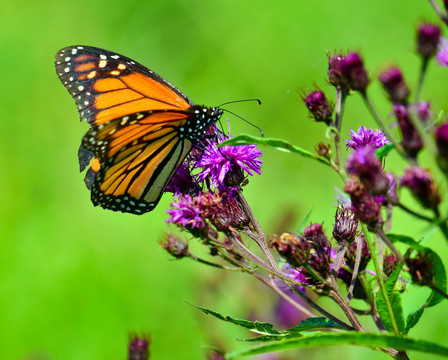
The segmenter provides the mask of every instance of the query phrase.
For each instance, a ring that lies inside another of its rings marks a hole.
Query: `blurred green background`
[[[437,20],[427,1],[385,0],[367,2],[351,0],[331,1],[199,1],[195,0],[119,1],[20,1],[1,4],[0,23],[1,118],[0,125],[0,359],[12,360],[19,359],[125,359],[128,334],[134,332],[152,334],[152,359],[203,359],[207,345],[218,345],[230,350],[246,345],[232,340],[249,335],[208,317],[185,303],[183,299],[239,317],[261,314],[257,319],[263,320],[273,302],[271,295],[247,276],[210,269],[190,261],[172,261],[160,248],[157,242],[168,228],[165,222],[169,196],[165,196],[155,211],[139,217],[94,208],[78,171],[77,150],[88,124],[79,123],[74,103],[55,75],[54,55],[60,48],[70,45],[92,45],[121,53],[140,62],[168,79],[198,104],[215,105],[228,101],[256,97],[262,100],[262,106],[248,103],[233,105],[228,108],[263,128],[267,137],[281,137],[311,150],[324,136],[324,125],[311,123],[300,99],[300,89],[311,89],[315,81],[332,97],[332,88],[326,85],[327,52],[350,49],[361,51],[372,79],[388,64],[400,64],[411,87],[416,83],[419,61],[414,50],[415,27],[419,20]],[[252,179],[244,191],[265,232],[294,230],[309,210],[313,208],[312,219],[331,229],[335,199],[335,187],[342,187],[338,177],[322,166],[292,155],[266,149],[264,157],[264,173]],[[426,311],[420,324],[411,332],[411,336],[447,345],[447,302]],[[448,69],[431,66],[422,97],[432,100],[435,113],[448,108]],[[348,98],[342,136],[347,137],[350,127],[375,126],[358,95]],[[395,229],[417,238],[425,233],[425,224],[396,212]],[[410,288],[403,298],[406,313],[417,309],[428,294],[427,290]],[[340,359],[341,348],[303,350],[297,356],[312,359]],[[343,347],[344,359],[387,359],[385,355],[366,349]],[[369,91],[385,117],[391,109],[375,80]],[[437,234],[426,242],[446,258],[448,244]],[[231,118],[232,133],[248,132],[257,135],[256,130],[235,118]],[[403,165],[393,154],[387,166],[400,175]],[[417,354],[413,358],[428,359],[433,357]]]

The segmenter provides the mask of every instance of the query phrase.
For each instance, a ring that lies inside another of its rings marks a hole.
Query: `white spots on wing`
[[[122,63],[121,62],[118,66],[118,69],[122,70],[126,69],[126,65]]]
[[[120,58],[119,57],[119,55],[112,55],[111,58],[116,59]]]
[[[137,115],[137,120],[139,120],[145,117],[144,116],[144,115],[140,113],[138,114]]]
[[[88,79],[92,79],[96,76],[97,72],[94,70],[95,71],[91,71],[87,76]]]
[[[68,57],[65,57],[65,60],[66,62],[70,61],[70,57],[66,56]]]
[[[68,73],[70,70],[69,66],[68,68],[67,66],[64,70],[65,73]]]
[[[80,85],[82,86],[78,86],[79,91],[83,91],[84,90],[84,86]]]
[[[85,48],[82,46],[76,46],[78,47],[76,48],[81,50]]]
[[[105,60],[100,60],[99,63],[99,68],[103,68],[106,67],[107,63],[107,61]]]
[[[75,48],[73,49],[72,49],[71,53],[72,55],[76,55],[77,54],[77,50],[79,50]]]
[[[110,72],[111,75],[116,76],[120,75],[120,71],[116,70],[114,70]]]
[[[126,117],[123,117],[120,123],[122,126],[126,124],[129,119],[129,116],[124,116]]]
[[[107,56],[102,54],[100,55],[100,59],[105,60],[107,59]]]

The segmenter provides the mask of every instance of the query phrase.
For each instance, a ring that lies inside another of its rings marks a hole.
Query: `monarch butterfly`
[[[83,138],[78,154],[80,168],[81,172],[90,164],[85,177],[86,186],[91,192],[91,200],[95,206],[99,205],[103,208],[127,213],[142,214],[154,209],[171,177],[189,153],[194,144],[198,144],[211,124],[219,120],[223,111],[217,107],[209,107],[196,105],[182,92],[160,76],[129,58],[103,49],[85,46],[70,46],[59,51],[56,55],[55,66],[58,77],[75,100],[81,120],[84,120],[92,126]]]

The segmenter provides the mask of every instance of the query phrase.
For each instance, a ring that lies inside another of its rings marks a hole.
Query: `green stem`
[[[416,105],[420,100],[421,90],[422,90],[424,78],[428,67],[429,59],[427,58],[422,58],[422,61],[420,69],[418,81],[417,86],[415,91],[414,102]]]
[[[340,162],[340,133],[343,115],[345,106],[345,102],[347,95],[347,91],[338,86],[336,89],[335,118],[335,128],[338,130],[334,137],[335,145],[335,153],[336,151],[334,163],[339,167]]]
[[[446,219],[441,219],[441,215],[437,206],[434,210],[434,212],[436,216],[436,222],[437,222],[439,227],[446,239],[447,241],[448,239],[448,227],[446,221]]]
[[[414,211],[403,204],[402,203],[398,203],[397,205],[399,208],[413,216],[426,221],[429,222],[433,222],[434,219],[431,218],[421,214],[414,212]]]
[[[377,276],[378,283],[380,287],[386,306],[390,319],[391,325],[395,334],[399,335],[399,331],[393,311],[387,292],[382,276],[380,267],[377,255],[373,244],[371,240],[365,225],[361,224],[366,240],[367,244],[369,248]]]

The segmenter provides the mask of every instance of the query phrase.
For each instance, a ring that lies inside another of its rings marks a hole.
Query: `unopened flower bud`
[[[351,154],[347,160],[347,169],[349,174],[357,176],[371,194],[377,195],[385,193],[389,184],[389,180],[384,172],[380,161],[376,156],[374,147],[370,146],[361,147]]]
[[[437,188],[433,179],[429,171],[419,167],[410,167],[405,170],[405,174],[401,178],[400,185],[408,188],[417,200],[421,203],[423,207],[431,209],[436,209],[441,201]]]
[[[315,149],[316,153],[320,156],[322,156],[328,159],[332,158],[331,157],[331,145],[329,144],[325,144],[322,142],[320,142]]]
[[[361,91],[359,92],[364,93],[369,82],[369,80],[360,55],[354,52],[350,52],[347,56],[336,55],[329,59],[329,82],[335,86],[339,86],[348,90]]]
[[[393,108],[394,115],[397,119],[402,135],[402,145],[404,149],[411,157],[416,158],[418,154],[423,147],[423,142],[420,136],[413,125],[410,119],[409,114],[405,106],[399,104],[395,104]]]
[[[412,282],[417,285],[423,286],[428,285],[434,285],[434,275],[435,277],[434,267],[435,261],[434,256],[431,252],[427,251],[425,252],[419,252],[416,258],[407,258],[406,263],[409,269],[409,271],[412,277]]]
[[[437,146],[438,154],[438,162],[442,170],[446,173],[448,173],[448,122],[447,122],[437,127],[435,133],[435,137]]]
[[[383,270],[384,272],[387,276],[391,275],[397,266],[399,262],[399,260],[396,255],[392,254],[389,254],[384,257],[383,266]]]
[[[335,218],[335,222],[333,230],[333,236],[335,240],[339,243],[343,243],[350,244],[355,238],[358,228],[358,221],[355,214],[350,206],[339,205],[336,210]]]
[[[387,70],[383,72],[379,75],[379,79],[389,96],[390,100],[394,103],[406,103],[407,99],[409,95],[409,89],[404,80],[402,73],[398,67],[392,67]]]
[[[308,241],[312,248],[310,254],[308,258],[308,262],[316,271],[321,277],[325,278],[329,275],[330,257],[331,249],[331,245],[323,230],[322,224],[314,223],[305,228],[303,233],[303,237]]]
[[[441,32],[439,26],[431,24],[423,24],[419,26],[417,36],[417,51],[423,58],[427,59],[435,55],[437,51],[437,48],[440,37]]]
[[[381,217],[380,210],[382,203],[383,205],[384,197],[380,196],[375,196],[369,193],[364,186],[364,185],[355,179],[352,178],[347,181],[344,191],[350,195],[351,202],[356,212],[356,215],[358,219],[369,226],[376,224]]]
[[[148,360],[149,358],[149,341],[150,343],[149,337],[143,336],[144,337],[139,337],[135,335],[132,335],[129,341],[128,352],[128,360]]]
[[[170,254],[175,257],[175,258],[180,259],[184,257],[189,256],[188,245],[188,244],[177,237],[173,235],[169,234],[167,234],[165,239],[161,240],[160,243],[163,249],[164,249]]]
[[[270,243],[270,247],[276,249],[281,256],[286,259],[291,266],[295,267],[299,267],[307,262],[309,253],[311,248],[310,244],[303,238],[292,233],[284,233],[280,236],[276,235],[272,237]]]
[[[333,109],[326,98],[324,93],[320,90],[310,92],[304,99],[305,104],[315,121],[320,122],[324,122],[328,125],[331,125],[332,121],[332,115]]]
[[[354,268],[356,260],[356,256],[358,245],[359,243],[362,248],[361,251],[361,256],[359,266],[359,271],[364,271],[367,265],[371,259],[371,254],[364,236],[361,232],[361,239],[357,241],[352,242],[347,248],[346,252],[344,256],[344,259],[348,267],[352,269]]]

